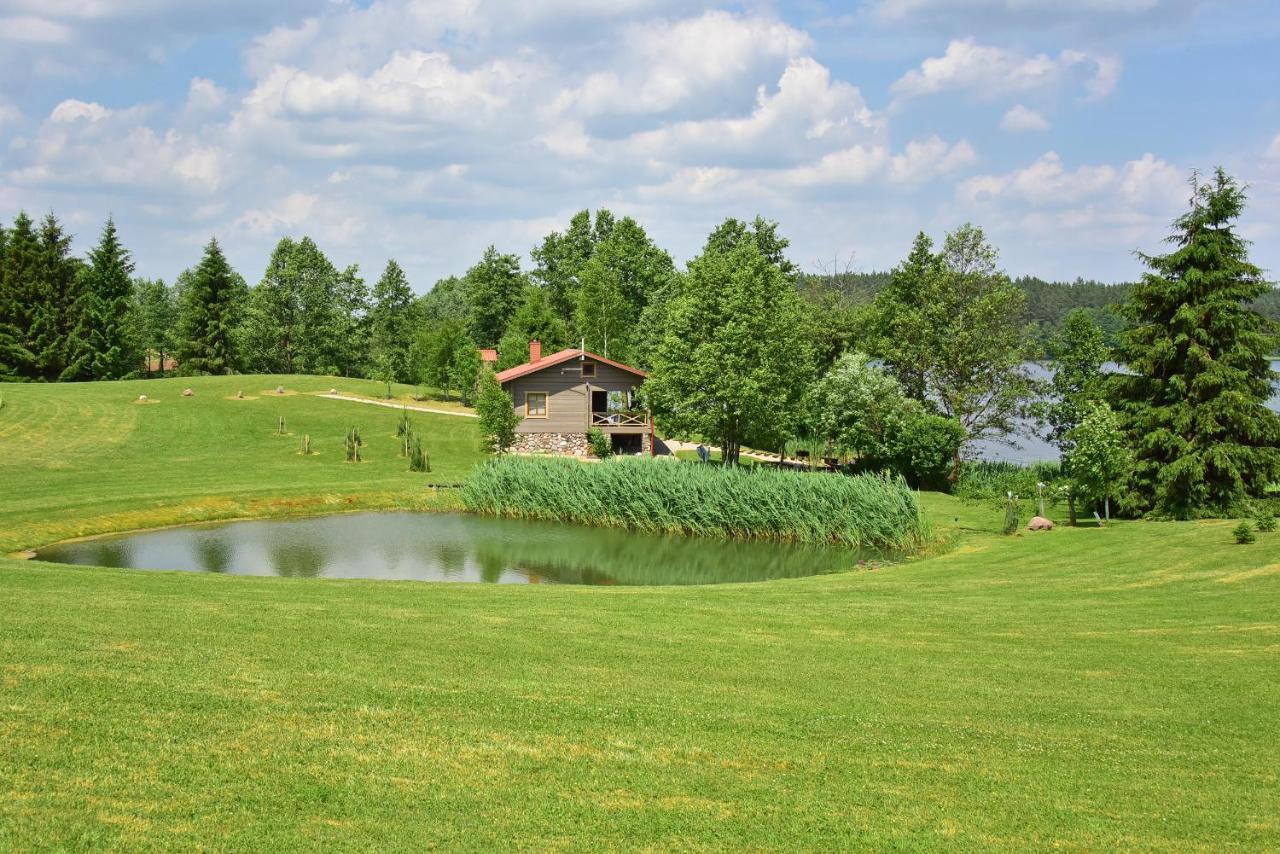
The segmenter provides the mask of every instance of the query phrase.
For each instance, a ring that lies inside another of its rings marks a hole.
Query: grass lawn
[[[759,584],[682,588],[529,587],[235,577],[51,566],[0,557],[0,848],[507,848],[903,848],[1274,849],[1280,846],[1280,532],[1249,546],[1232,545],[1231,522],[1136,524],[999,537],[999,511],[927,493],[922,501],[953,545],[936,556],[885,569]],[[0,552],[82,532],[235,515],[449,503],[422,484],[462,478],[477,460],[474,419],[418,415],[436,472],[411,476],[394,453],[397,411],[305,395],[330,388],[377,396],[377,383],[319,378],[247,378],[0,388]],[[369,463],[341,463],[341,435],[352,422],[363,429]],[[318,455],[296,456],[298,437],[273,437],[278,414],[295,434],[311,433]],[[298,395],[261,396],[280,382]],[[227,401],[240,387],[257,401]],[[160,403],[132,403],[143,391]]]

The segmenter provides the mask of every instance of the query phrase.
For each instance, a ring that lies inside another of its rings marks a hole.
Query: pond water
[[[64,543],[37,550],[36,559],[53,562],[124,568],[210,572],[244,575],[505,583],[548,583],[614,585],[666,585],[741,582],[808,576],[857,568],[859,561],[884,557],[841,548],[656,535],[601,528],[456,514],[377,512],[288,520],[248,521],[182,527]]]

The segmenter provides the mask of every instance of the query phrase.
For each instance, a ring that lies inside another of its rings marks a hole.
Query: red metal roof
[[[576,349],[565,349],[554,354],[542,357],[539,361],[527,363],[506,370],[496,374],[496,378],[503,384],[520,377],[572,360],[581,356],[600,362],[631,373],[643,378],[647,378],[647,372],[587,351]]]

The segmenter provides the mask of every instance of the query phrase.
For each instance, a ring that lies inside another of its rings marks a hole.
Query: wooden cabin
[[[498,373],[496,377],[512,397],[513,405],[521,418],[516,430],[515,451],[527,453],[555,453],[583,455],[588,454],[587,433],[594,426],[609,436],[615,453],[652,454],[652,421],[648,413],[637,408],[635,393],[647,376],[644,371],[581,349],[567,349],[548,356],[542,356],[540,341],[531,341],[529,362]]]

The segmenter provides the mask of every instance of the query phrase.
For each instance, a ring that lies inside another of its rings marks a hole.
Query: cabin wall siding
[[[513,405],[521,420],[516,429],[516,433],[586,433],[589,426],[590,390],[627,391],[640,387],[644,379],[607,364],[596,362],[596,377],[583,379],[580,373],[581,360],[573,359],[509,381],[504,386],[513,399]],[[544,392],[548,394],[548,418],[524,418],[525,392]]]

